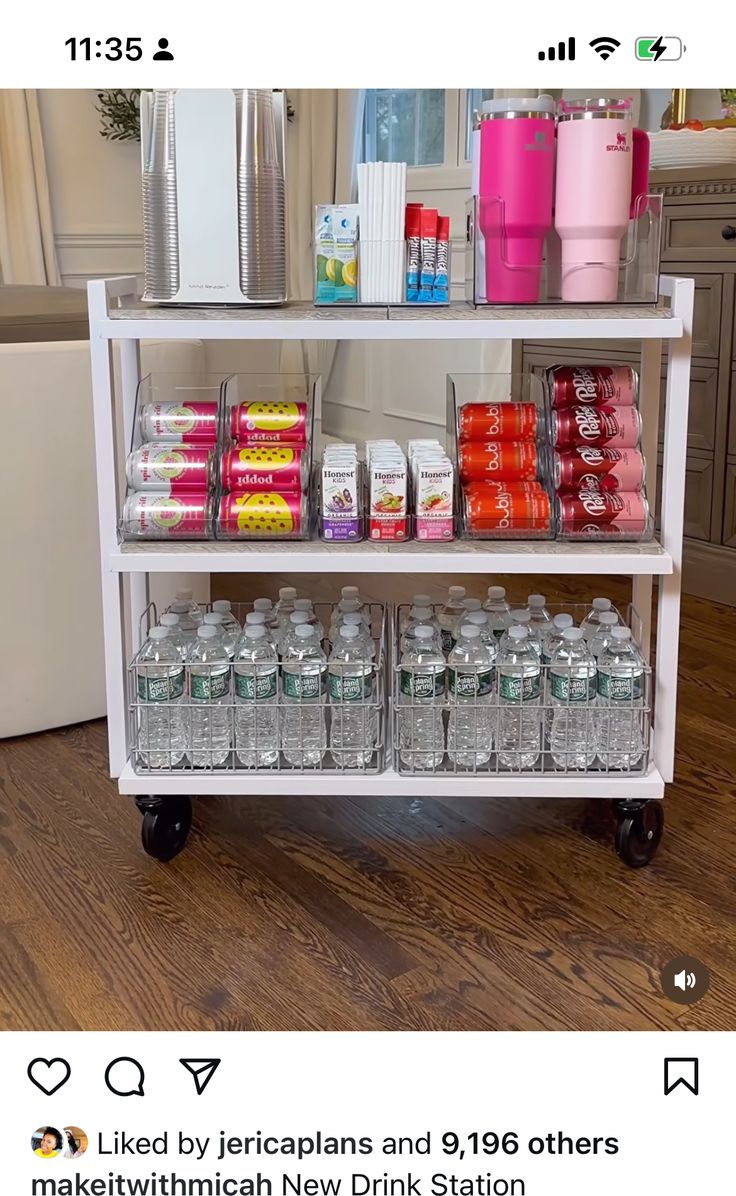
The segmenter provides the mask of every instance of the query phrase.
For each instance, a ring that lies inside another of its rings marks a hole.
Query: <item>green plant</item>
[[[140,89],[134,90],[113,89],[96,93],[98,101],[96,109],[101,119],[100,133],[103,138],[113,141],[140,141]]]

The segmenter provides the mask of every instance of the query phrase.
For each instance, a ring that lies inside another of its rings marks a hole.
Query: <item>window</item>
[[[442,165],[445,161],[445,89],[372,89],[367,92],[364,134],[364,158],[368,161],[390,162],[395,161],[404,162],[413,167]]]
[[[473,126],[473,116],[475,112],[480,110],[484,101],[493,98],[493,89],[468,89],[466,93],[467,97],[466,110],[465,133],[465,159],[469,161],[471,157],[472,138]]]

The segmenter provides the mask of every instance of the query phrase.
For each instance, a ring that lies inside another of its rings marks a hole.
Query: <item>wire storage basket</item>
[[[399,605],[392,620],[392,734],[394,769],[401,775],[468,775],[491,776],[535,774],[610,776],[643,775],[648,770],[651,732],[652,669],[646,662],[629,690],[615,692],[616,681],[607,682],[608,695],[601,697],[596,675],[561,685],[549,662],[540,661],[533,677],[502,676],[496,662],[485,686],[474,685],[464,690],[459,670],[454,679],[446,661],[422,669],[419,678],[402,661],[402,634],[411,608]],[[588,608],[582,605],[549,605],[550,614],[569,613],[576,625],[582,621]],[[634,641],[640,641],[641,621],[633,608],[618,614],[621,623],[631,628]]]
[[[376,774],[385,770],[387,717],[387,618],[385,605],[373,603],[366,607],[375,657],[361,675],[339,674],[327,665],[295,686],[282,658],[269,667],[235,660],[218,680],[218,690],[204,688],[186,658],[163,677],[161,666],[142,661],[142,647],[128,665],[128,718],[130,758],[136,774],[192,775],[207,772],[220,774],[329,771],[350,774]],[[327,633],[335,605],[317,603],[314,607],[315,615]],[[144,616],[142,641],[159,616],[153,603]],[[252,605],[232,603],[234,615],[242,624]],[[329,643],[322,644],[329,655]]]

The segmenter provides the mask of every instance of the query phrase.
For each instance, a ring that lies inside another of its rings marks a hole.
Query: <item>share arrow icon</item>
[[[197,1095],[202,1095],[222,1060],[218,1058],[200,1059],[187,1059],[181,1058],[180,1062],[191,1075],[194,1081]]]

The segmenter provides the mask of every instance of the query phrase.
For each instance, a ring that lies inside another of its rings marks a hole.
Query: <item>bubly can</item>
[[[212,537],[212,500],[206,495],[169,495],[149,493],[133,493],[125,500],[122,521],[124,539],[205,539]]]
[[[653,531],[648,502],[642,493],[604,491],[597,488],[583,488],[575,494],[558,496],[557,505],[558,531],[562,538],[599,540],[627,540],[636,541],[648,539]]]
[[[232,491],[279,491],[301,491],[305,489],[309,478],[309,467],[308,454],[298,447],[279,444],[231,448],[223,453],[221,463],[221,479],[223,488]]]
[[[308,527],[308,509],[306,496],[297,492],[278,493],[273,492],[233,493],[223,496],[219,509],[219,529],[225,536],[235,538],[288,538],[300,535]]]
[[[637,403],[638,389],[638,374],[632,367],[624,365],[609,366],[585,365],[559,365],[549,369],[547,375],[551,406],[556,409],[570,406],[589,405],[633,406]]]
[[[194,402],[188,403],[161,402],[144,405],[140,410],[140,425],[142,438],[146,441],[164,441],[187,444],[216,444],[218,432],[218,404],[214,402]]]
[[[551,508],[549,496],[544,490],[528,491],[510,489],[497,491],[478,486],[465,491],[466,528],[472,534],[487,533],[501,536],[513,534],[524,536],[551,534]]]
[[[129,454],[126,464],[126,477],[131,489],[139,491],[154,491],[166,494],[174,494],[195,492],[202,493],[208,490],[211,482],[213,455],[211,449],[182,444],[161,445],[147,444]]]
[[[501,493],[535,494],[544,492],[542,485],[539,481],[506,482],[495,480],[484,480],[468,483],[464,489],[466,497],[476,495],[480,498],[490,495]]]
[[[461,407],[458,412],[458,430],[460,440],[465,441],[536,441],[539,423],[537,406],[533,403],[525,402],[505,402],[496,404],[469,403]]]
[[[537,447],[534,442],[495,441],[479,443],[471,442],[461,443],[458,450],[460,475],[463,482],[491,479],[503,481],[531,481],[537,478],[539,465]]]
[[[620,407],[606,406],[596,407],[575,406],[552,411],[552,445],[558,449],[567,450],[584,445],[601,448],[637,448],[641,434],[641,417],[636,407]]]
[[[587,485],[610,491],[634,492],[643,489],[646,477],[646,464],[642,453],[636,449],[619,449],[579,446],[568,451],[555,453],[553,457],[553,473],[555,489],[559,491],[575,491]]]
[[[292,445],[305,446],[307,442],[307,402],[281,402],[260,400],[252,402],[245,402],[231,408],[230,429],[232,438],[238,445],[245,445],[268,442],[279,442]]]

